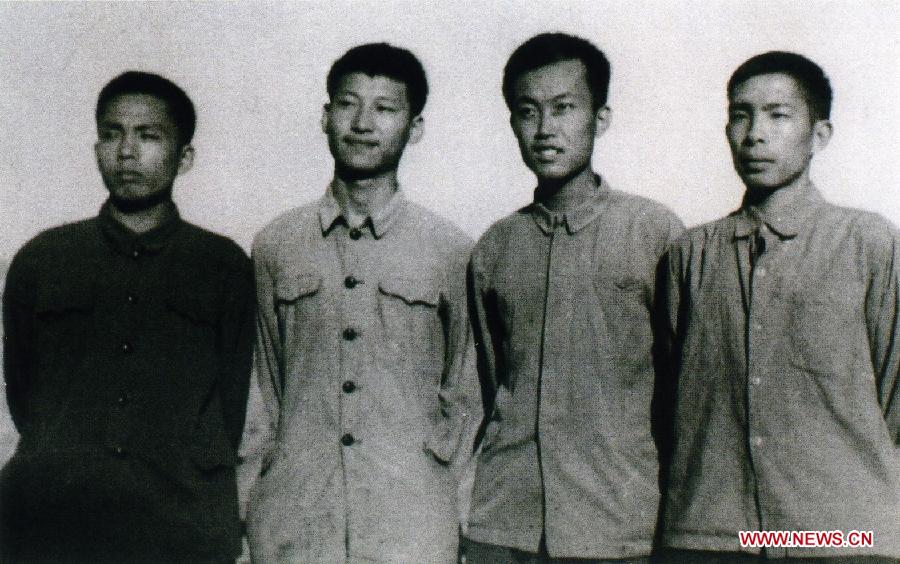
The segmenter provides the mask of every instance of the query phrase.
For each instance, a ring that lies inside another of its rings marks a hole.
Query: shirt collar
[[[607,182],[596,175],[597,188],[590,197],[583,202],[567,210],[557,211],[551,211],[542,204],[537,202],[533,203],[530,207],[531,214],[540,229],[546,234],[552,233],[555,225],[565,225],[570,236],[588,225],[601,213],[605,206],[610,188]]]
[[[391,196],[387,202],[373,213],[363,222],[363,226],[370,227],[375,238],[383,237],[400,216],[405,204],[405,195],[399,187]],[[323,237],[327,235],[340,220],[346,225],[349,224],[340,205],[334,195],[333,183],[328,188],[319,203],[319,219]]]
[[[797,235],[813,212],[815,207],[824,200],[818,190],[811,182],[804,185],[780,189],[774,192],[761,202],[757,203],[749,203],[746,196],[738,213],[735,225],[735,238],[741,238],[748,237],[757,227],[761,223],[765,223],[769,229],[781,238],[791,238]]]
[[[147,232],[137,233],[127,228],[113,217],[110,208],[112,204],[107,200],[100,209],[99,216],[99,224],[102,232],[115,250],[123,254],[132,255],[137,255],[145,253],[155,254],[163,250],[182,223],[178,210],[174,203],[170,202],[164,207],[160,224]]]

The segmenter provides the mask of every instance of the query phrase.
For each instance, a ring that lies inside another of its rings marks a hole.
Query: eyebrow
[[[781,108],[796,109],[795,105],[788,102],[775,102],[763,105],[761,109],[764,111],[769,111]],[[736,102],[734,103],[730,103],[728,107],[729,111],[746,109],[754,107],[750,102]]]
[[[574,97],[573,93],[569,91],[556,95],[549,99],[549,102],[557,102],[567,98]],[[516,99],[516,103],[531,103],[538,104],[539,102],[535,99],[529,96],[525,95],[521,95]]]
[[[135,126],[134,128],[139,130],[154,129],[165,129],[167,125],[162,122],[151,122],[149,123],[142,123]],[[114,129],[124,129],[123,124],[120,122],[109,120],[103,120],[97,126],[101,128]]]

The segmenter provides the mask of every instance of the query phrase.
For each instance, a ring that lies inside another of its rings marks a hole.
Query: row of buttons
[[[125,354],[129,354],[133,352],[133,346],[127,341],[122,343],[120,347],[121,351]],[[129,293],[126,297],[126,302],[133,305],[137,303],[137,297],[133,294]],[[137,258],[138,254],[134,254],[135,258]],[[139,253],[135,249],[134,253]]]
[[[343,330],[343,338],[348,341],[352,341],[360,335],[354,328],[350,327]],[[346,433],[340,437],[341,444],[348,447],[354,444],[357,441],[351,433]],[[345,288],[352,289],[361,283],[354,276],[347,276],[344,281]],[[351,380],[347,380],[342,385],[343,391],[348,394],[353,393],[357,388],[356,384]],[[359,240],[362,235],[361,231],[357,228],[353,228],[349,230],[349,237],[353,240]]]

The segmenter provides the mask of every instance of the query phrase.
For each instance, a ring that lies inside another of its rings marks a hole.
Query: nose
[[[354,115],[351,125],[354,131],[371,131],[373,128],[373,114],[372,109],[363,105],[360,105]]]
[[[118,157],[121,159],[135,157],[137,152],[137,140],[134,134],[127,133],[121,137],[118,148]]]
[[[766,121],[761,116],[755,115],[751,115],[748,119],[746,135],[744,137],[744,143],[750,145],[766,141],[768,129]]]
[[[544,111],[540,111],[538,115],[538,120],[536,133],[536,137],[540,139],[545,139],[553,136],[556,129],[556,121],[552,112]]]

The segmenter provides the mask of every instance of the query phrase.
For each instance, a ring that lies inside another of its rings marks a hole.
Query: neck
[[[156,204],[148,208],[138,211],[130,212],[122,211],[113,200],[109,208],[111,217],[127,229],[135,233],[141,234],[152,230],[162,225],[170,213],[169,208],[172,201],[168,200]]]
[[[776,195],[781,194],[785,195],[796,192],[805,188],[811,185],[811,181],[809,175],[808,170],[804,170],[799,176],[788,183],[774,188],[747,186],[744,198],[744,205],[760,206],[764,204]]]
[[[591,197],[597,191],[597,183],[594,171],[588,166],[576,175],[565,179],[540,180],[535,195],[535,200],[551,211],[560,211],[574,208]]]
[[[396,169],[373,177],[363,178],[347,178],[336,172],[332,185],[334,195],[341,208],[349,217],[350,223],[357,224],[385,205],[396,191],[398,186]]]

